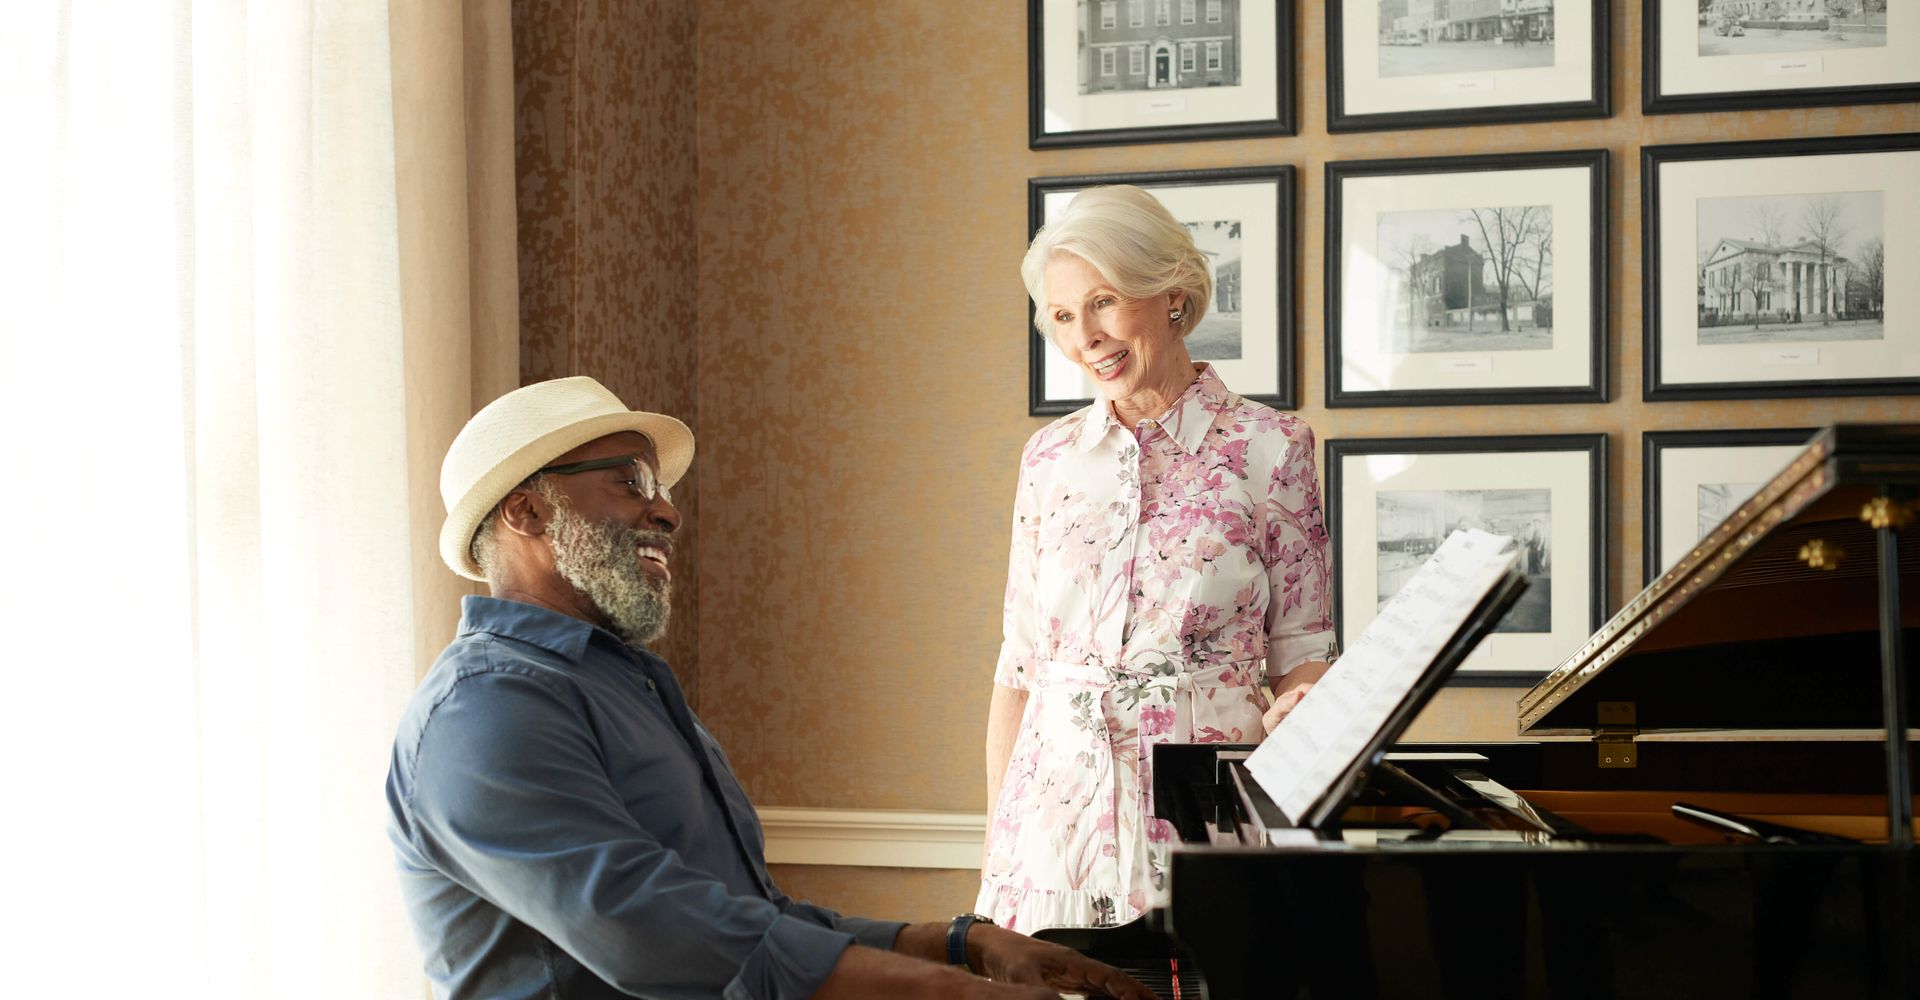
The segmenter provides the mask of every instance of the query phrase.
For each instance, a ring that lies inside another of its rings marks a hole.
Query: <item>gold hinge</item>
[[[1603,769],[1636,767],[1638,754],[1635,739],[1638,733],[1636,704],[1632,702],[1603,702],[1597,704],[1598,725],[1595,731],[1598,766]]]

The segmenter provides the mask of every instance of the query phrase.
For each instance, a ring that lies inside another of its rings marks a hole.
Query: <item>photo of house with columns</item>
[[[1884,331],[1881,313],[1885,270],[1881,192],[1841,193],[1700,199],[1699,204],[1698,320],[1700,343],[1879,339]]]
[[[1823,256],[1815,245],[1804,242],[1792,247],[1773,247],[1747,240],[1723,239],[1704,268],[1708,311],[1724,319],[1742,319],[1757,315],[1839,317],[1848,313],[1845,291],[1851,279],[1851,263],[1846,257]]]

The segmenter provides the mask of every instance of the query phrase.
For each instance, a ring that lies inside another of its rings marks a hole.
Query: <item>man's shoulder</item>
[[[572,689],[578,683],[571,675],[576,664],[559,654],[535,644],[490,632],[474,631],[457,636],[437,659],[422,687],[438,686],[450,691],[463,685],[490,686],[488,682],[506,678],[521,678],[558,690]]]
[[[418,742],[447,704],[456,700],[475,711],[467,716],[506,723],[513,715],[536,706],[575,703],[580,697],[578,681],[567,669],[568,664],[555,654],[527,643],[486,632],[471,632],[459,636],[444,650],[415,691],[402,718],[398,736],[402,748]]]

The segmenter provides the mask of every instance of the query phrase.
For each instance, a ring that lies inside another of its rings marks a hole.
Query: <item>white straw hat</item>
[[[490,403],[471,418],[450,446],[441,470],[440,489],[448,514],[440,535],[440,551],[444,561],[458,574],[474,580],[486,579],[471,553],[472,540],[482,520],[515,486],[560,455],[605,435],[636,430],[654,442],[661,481],[669,487],[681,479],[693,458],[694,440],[688,428],[673,416],[628,410],[621,400],[591,377],[578,376],[535,383],[515,390]]]

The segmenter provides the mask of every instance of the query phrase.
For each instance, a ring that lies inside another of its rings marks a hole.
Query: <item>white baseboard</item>
[[[980,864],[986,826],[985,814],[916,812],[897,810],[852,810],[769,806],[757,809],[766,837],[766,858],[769,863],[785,864],[978,870]]]

